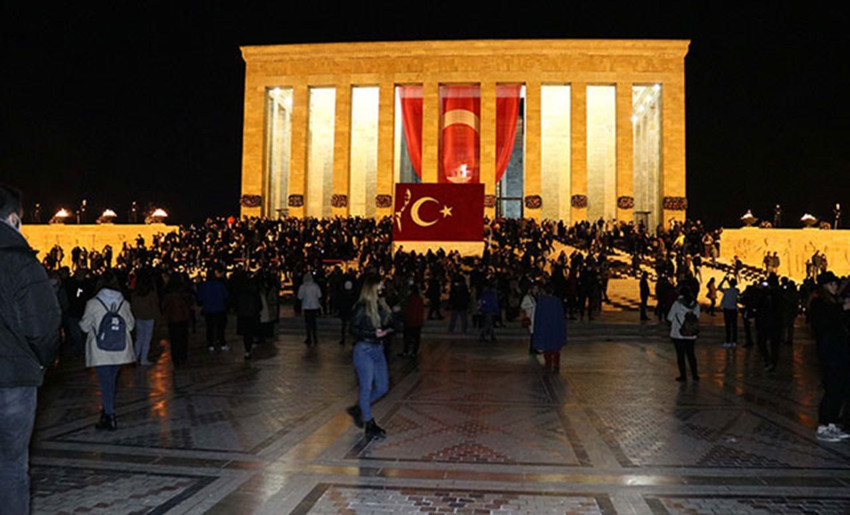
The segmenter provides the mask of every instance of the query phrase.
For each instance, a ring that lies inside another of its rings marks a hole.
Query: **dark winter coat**
[[[0,387],[40,386],[43,378],[43,369],[53,361],[59,342],[59,328],[61,320],[61,312],[57,298],[44,268],[35,257],[35,253],[21,234],[6,223],[0,222]]]
[[[559,351],[567,342],[567,333],[562,302],[552,295],[545,295],[537,300],[534,315],[534,331],[532,335],[532,346],[536,349],[542,351]]]
[[[822,366],[827,367],[838,367],[843,369],[850,365],[850,335],[843,321],[843,310],[841,304],[833,300],[816,295],[812,300],[808,312],[808,317],[815,335],[819,358]]]

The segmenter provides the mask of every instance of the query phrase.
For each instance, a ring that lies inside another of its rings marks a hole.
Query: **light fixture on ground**
[[[98,219],[96,221],[97,224],[109,224],[114,223],[115,219],[117,218],[117,214],[113,210],[109,209],[105,209]]]
[[[818,221],[818,219],[809,213],[805,213],[800,220],[804,227],[813,227]]]
[[[752,214],[751,210],[747,210],[747,212],[739,219],[746,225],[744,226],[751,227],[759,220]]]
[[[153,212],[146,217],[145,222],[147,224],[160,223],[164,223],[168,215],[166,211],[161,208],[156,208]]]
[[[50,224],[65,224],[70,216],[70,213],[64,208],[60,208],[49,221]]]

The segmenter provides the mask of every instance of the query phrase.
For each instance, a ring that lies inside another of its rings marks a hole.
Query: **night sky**
[[[81,198],[88,198],[94,213],[111,206],[124,218],[131,199],[165,206],[172,215],[170,222],[189,223],[214,215],[239,212],[244,65],[238,47],[244,45],[326,42],[449,39],[535,39],[540,38],[691,39],[686,65],[688,214],[711,225],[736,226],[737,218],[749,207],[759,217],[771,219],[773,204],[782,203],[786,220],[797,219],[806,211],[827,218],[835,201],[845,205],[850,219],[850,125],[848,28],[837,11],[817,9],[809,2],[739,2],[677,2],[668,7],[650,0],[623,7],[621,2],[495,2],[484,12],[479,2],[304,2],[306,6],[293,11],[293,1],[278,1],[265,8],[242,6],[243,2],[71,2],[61,5],[6,1],[0,9],[2,45],[0,180],[21,188],[28,206],[40,201],[49,214],[59,206],[75,207]]]

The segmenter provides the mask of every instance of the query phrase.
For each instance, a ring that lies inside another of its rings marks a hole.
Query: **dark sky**
[[[767,219],[777,201],[785,207],[786,218],[798,218],[805,210],[825,218],[836,201],[850,206],[850,125],[848,29],[837,12],[810,7],[816,2],[674,2],[632,2],[629,8],[621,2],[494,2],[484,11],[480,2],[275,2],[267,5],[243,2],[68,2],[41,8],[42,3],[5,1],[0,12],[2,42],[0,180],[22,188],[27,203],[41,202],[47,211],[88,198],[95,211],[112,206],[122,217],[132,199],[166,205],[175,223],[195,221],[211,215],[237,213],[239,197],[244,66],[238,46],[314,42],[443,39],[632,38],[693,40],[686,61],[687,151],[689,214],[710,224],[732,226],[747,207]]]

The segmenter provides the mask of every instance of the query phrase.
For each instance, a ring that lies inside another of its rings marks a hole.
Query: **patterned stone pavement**
[[[850,443],[826,444],[814,439],[819,388],[812,341],[801,325],[795,345],[784,347],[779,372],[766,374],[756,350],[720,348],[720,317],[709,319],[697,346],[701,382],[676,384],[675,355],[662,326],[635,323],[638,314],[613,308],[591,323],[571,322],[560,375],[544,374],[540,358],[527,353],[527,339],[515,323],[497,331],[497,342],[482,344],[472,335],[447,335],[444,323],[426,326],[419,363],[395,357],[391,363],[391,391],[373,410],[388,432],[386,440],[367,442],[343,411],[356,397],[356,383],[348,347],[337,345],[337,320],[323,319],[318,350],[304,347],[297,318],[284,319],[275,343],[257,352],[257,359],[244,363],[239,341],[231,335],[231,351],[212,355],[202,347],[203,329],[194,334],[189,367],[173,370],[165,341],[156,367],[124,367],[119,377],[118,432],[95,432],[99,401],[96,378],[78,359],[67,359],[42,388],[32,459],[34,513],[658,513],[850,513]]]

